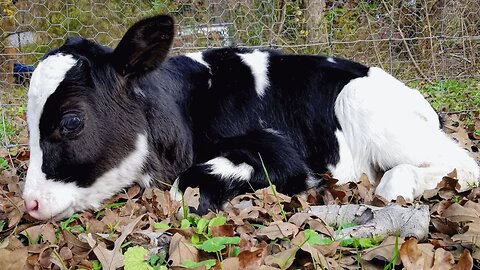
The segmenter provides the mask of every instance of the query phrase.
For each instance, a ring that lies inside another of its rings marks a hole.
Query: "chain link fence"
[[[443,107],[446,97],[480,101],[480,81],[480,0],[285,0],[266,1],[252,0],[241,1],[231,0],[154,0],[150,1],[138,0],[40,0],[26,1],[18,0],[0,1],[0,104],[1,108],[0,131],[1,138],[0,167],[24,168],[29,153],[25,150],[28,135],[25,126],[25,108],[26,88],[31,70],[43,54],[50,49],[61,45],[67,36],[80,35],[103,44],[114,47],[128,27],[140,18],[159,13],[168,13],[175,17],[177,24],[177,37],[174,42],[172,54],[226,46],[244,46],[280,49],[286,52],[333,55],[354,60],[369,65],[382,67],[395,76],[417,87],[427,83],[424,93],[438,110]],[[460,102],[458,106],[446,110],[478,111],[477,103]]]

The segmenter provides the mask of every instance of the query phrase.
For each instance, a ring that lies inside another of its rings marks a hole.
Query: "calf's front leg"
[[[273,130],[264,129],[251,132],[245,135],[220,139],[216,144],[212,146],[214,154],[209,158],[192,166],[178,177],[178,187],[182,192],[188,187],[200,187],[200,204],[198,209],[193,211],[199,214],[204,214],[211,210],[217,210],[227,201],[237,195],[269,186],[263,166],[264,165],[270,179],[279,192],[290,194],[298,193],[318,184],[313,177],[303,158],[292,146],[288,138]]]

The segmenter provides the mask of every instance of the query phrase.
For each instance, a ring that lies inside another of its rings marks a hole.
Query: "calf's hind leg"
[[[425,159],[423,163],[414,162],[413,164],[401,164],[397,165],[385,172],[375,192],[388,200],[394,200],[397,196],[401,195],[408,201],[412,201],[426,190],[435,188],[442,178],[455,169],[460,186],[460,191],[464,191],[479,185],[479,166],[468,154],[465,150],[461,149],[456,143],[449,138],[439,129],[436,136],[432,135],[437,141],[437,147],[433,148],[426,147],[422,150],[430,153],[430,158]],[[412,156],[410,160],[416,159]]]
[[[335,112],[342,128],[347,144],[351,151],[355,167],[365,170],[361,165],[366,163],[370,167],[386,172],[377,188],[376,193],[391,200],[401,195],[410,200],[422,194],[425,189],[434,188],[443,177],[455,169],[463,191],[479,183],[479,167],[466,151],[450,138],[441,130],[438,118],[434,110],[417,90],[411,89],[379,68],[371,68],[367,76],[353,80],[346,85],[338,97],[335,106]]]

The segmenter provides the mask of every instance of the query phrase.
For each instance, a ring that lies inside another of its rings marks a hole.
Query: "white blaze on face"
[[[42,194],[38,196],[33,196],[34,193],[38,193],[38,188],[47,181],[46,176],[42,171],[43,155],[40,145],[40,127],[39,129],[40,120],[46,101],[55,91],[65,77],[66,73],[78,62],[72,55],[56,54],[48,57],[39,63],[32,75],[28,94],[27,113],[27,121],[29,132],[30,159],[23,196],[27,204],[33,200],[37,200],[38,202],[47,200],[46,195]],[[56,183],[52,181],[52,188],[55,189]],[[63,197],[63,194],[58,195]]]
[[[71,55],[57,54],[48,57],[40,62],[32,75],[28,94],[27,113],[28,126],[29,130],[30,158],[30,163],[27,176],[27,180],[34,176],[37,178],[45,178],[45,175],[41,172],[42,162],[42,151],[40,147],[40,131],[39,126],[40,120],[46,101],[55,91],[64,78],[66,74],[78,61]]]
[[[119,163],[117,167],[112,168],[95,180],[92,186],[85,188],[78,187],[75,183],[68,183],[47,178],[42,169],[43,160],[49,157],[44,157],[40,145],[40,134],[39,123],[46,101],[55,91],[59,85],[64,80],[66,73],[78,62],[71,55],[57,54],[48,57],[40,62],[32,76],[28,95],[27,116],[29,130],[30,156],[30,162],[24,186],[23,197],[29,213],[32,217],[42,220],[53,218],[60,219],[70,216],[76,211],[95,208],[99,207],[102,201],[110,197],[123,188],[133,184],[135,179],[142,179],[142,167],[148,155],[148,143],[146,134],[136,134],[135,149]],[[36,206],[28,209],[32,205]]]

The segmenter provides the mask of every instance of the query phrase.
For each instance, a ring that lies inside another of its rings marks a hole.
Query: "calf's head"
[[[68,39],[64,45],[47,53],[40,62],[32,76],[28,95],[27,118],[31,156],[23,193],[26,209],[32,217],[43,220],[52,218],[59,219],[69,216],[75,211],[98,207],[104,200],[137,180],[148,184],[149,178],[145,173],[143,168],[149,154],[147,132],[147,122],[135,90],[135,81],[158,66],[166,57],[174,35],[173,21],[170,17],[162,15],[145,19],[134,24],[126,33],[116,48],[110,49],[78,37]]]

